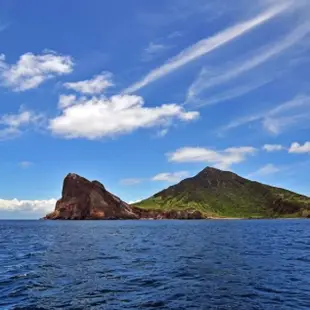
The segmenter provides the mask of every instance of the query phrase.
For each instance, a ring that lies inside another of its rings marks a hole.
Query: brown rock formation
[[[61,220],[104,220],[127,219],[138,219],[142,218],[163,219],[202,219],[202,214],[198,211],[164,211],[146,210],[137,207],[133,207],[126,203],[116,196],[106,190],[104,186],[99,181],[90,181],[76,174],[71,173],[66,176],[64,180],[61,199],[58,200],[56,204],[55,211],[47,215],[44,219]]]

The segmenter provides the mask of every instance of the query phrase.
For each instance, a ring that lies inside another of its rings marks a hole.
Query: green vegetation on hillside
[[[163,210],[161,211],[192,209],[200,211],[207,217],[225,217],[248,218],[300,217],[306,217],[310,216],[310,198],[282,189],[251,181],[241,177],[231,172],[222,171],[214,168],[206,168],[195,176],[184,180],[179,183],[164,190],[147,199],[140,202],[134,205],[140,208],[152,210]]]

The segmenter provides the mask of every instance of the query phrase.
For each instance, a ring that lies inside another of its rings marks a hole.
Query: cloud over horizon
[[[5,212],[7,218],[11,218],[16,212],[17,215],[20,211],[26,218],[36,218],[38,219],[53,211],[55,207],[56,203],[56,199],[40,200],[24,200],[12,199],[10,200],[0,199],[0,212]]]
[[[292,3],[291,1],[283,1],[282,3],[275,5],[253,18],[230,27],[210,37],[201,40],[180,52],[179,54],[169,60],[164,64],[148,73],[144,78],[128,87],[125,91],[125,93],[132,93],[157,80],[204,55],[208,54],[214,50],[246,33],[273,18],[288,9],[289,9]]]

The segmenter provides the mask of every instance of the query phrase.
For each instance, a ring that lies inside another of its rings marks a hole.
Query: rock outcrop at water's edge
[[[137,214],[140,219],[181,219],[179,220],[185,219],[183,220],[190,219],[202,219],[204,218],[201,212],[196,210],[171,210],[167,211],[151,210],[146,210],[141,208],[135,207],[132,208],[135,214]]]
[[[46,216],[45,219],[58,220],[106,220],[129,219],[199,219],[203,218],[202,214],[198,211],[191,210],[175,211],[167,211],[145,210],[138,207],[134,207],[121,200],[120,198],[107,191],[103,185],[97,181],[90,181],[74,173],[70,173],[65,178],[63,183],[62,196],[57,202],[54,211]]]
[[[70,173],[65,178],[63,183],[62,196],[56,203],[55,211],[45,217],[48,219],[63,219],[74,220],[97,219],[137,219],[137,216],[132,211],[130,206],[119,198],[107,191],[103,185],[97,181],[90,181],[76,174]]]

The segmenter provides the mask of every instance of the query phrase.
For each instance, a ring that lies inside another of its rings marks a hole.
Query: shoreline
[[[230,218],[232,217],[217,218],[213,217],[215,218],[209,218],[207,219],[214,220],[285,220],[302,219],[309,220],[310,218],[302,217],[286,217],[268,218]]]
[[[291,217],[265,218],[246,218],[237,217],[239,218],[229,217],[207,217],[205,218],[195,219],[191,219],[169,218],[150,218],[128,219],[48,219],[44,218],[36,219],[31,219],[33,220],[54,221],[165,221],[169,220],[182,221],[190,221],[215,220],[213,221],[226,220],[232,221],[237,220],[295,220],[293,219],[298,220],[304,219],[305,220],[310,220],[310,218],[302,217]]]

